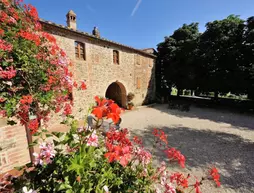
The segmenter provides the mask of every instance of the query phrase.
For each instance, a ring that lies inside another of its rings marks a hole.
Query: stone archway
[[[117,81],[109,85],[106,91],[105,97],[109,99],[111,99],[115,101],[115,103],[117,103],[120,107],[125,108],[127,107],[127,97],[126,90],[123,84]]]

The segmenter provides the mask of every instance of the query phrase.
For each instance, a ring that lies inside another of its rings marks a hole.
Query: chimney
[[[67,26],[72,29],[75,30],[77,29],[76,17],[76,13],[75,15],[74,11],[70,10],[67,14],[66,16],[67,18]]]
[[[97,27],[94,27],[93,32],[92,30],[92,34],[98,38],[100,38],[100,33]]]

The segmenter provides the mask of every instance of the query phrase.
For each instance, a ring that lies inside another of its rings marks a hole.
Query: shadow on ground
[[[159,111],[170,114],[174,116],[181,118],[183,117],[192,118],[204,119],[216,122],[226,123],[243,130],[254,130],[254,116],[252,115],[246,115],[238,113],[234,113],[226,110],[217,110],[208,108],[204,108],[196,107],[192,105],[189,112],[183,112],[179,110],[173,110],[166,108],[169,106],[166,104],[159,104],[161,105],[156,105],[151,108],[153,108]]]
[[[155,124],[147,127],[142,131],[133,131],[133,135],[141,136],[144,140],[144,146],[147,148],[152,149],[153,141],[153,136],[152,134],[153,128],[157,128],[162,129],[167,134],[169,146],[175,147],[185,155],[187,169],[193,170],[202,168],[205,169],[209,166],[213,166],[214,165],[220,169],[221,173],[221,181],[224,187],[231,188],[238,191],[241,189],[247,190],[243,192],[253,191],[254,185],[254,143],[247,141],[245,141],[241,138],[235,135],[217,132],[213,132],[205,130],[198,131],[190,128],[178,127],[157,127]],[[159,161],[167,161],[165,154],[160,149],[155,149],[154,153]]]

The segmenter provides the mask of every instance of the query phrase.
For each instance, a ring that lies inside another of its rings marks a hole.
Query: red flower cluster
[[[131,155],[131,147],[129,146],[122,147],[117,145],[113,145],[109,143],[107,143],[106,146],[108,150],[108,152],[103,156],[108,159],[109,163],[116,161],[120,161],[119,162],[123,167],[127,166],[132,156]]]
[[[106,146],[108,150],[108,152],[104,155],[108,160],[110,163],[114,161],[119,161],[121,165],[125,167],[129,162],[132,156],[132,145],[131,141],[127,138],[128,131],[129,130],[125,129],[122,131],[116,131],[113,129],[111,129],[108,133],[107,131],[106,140]]]
[[[16,21],[19,20],[20,17],[19,16],[17,11],[12,7],[11,6],[8,10],[12,16]]]
[[[82,90],[86,90],[87,88],[86,83],[85,85],[85,81],[81,81],[81,88]]]
[[[97,105],[97,106],[93,108],[92,114],[94,114],[98,119],[102,119],[104,117],[111,118],[115,124],[116,123],[119,121],[121,112],[121,108],[111,100],[103,99],[104,98],[100,99],[97,95],[95,98]]]
[[[3,22],[7,22],[9,18],[9,17],[6,12],[1,10],[0,13],[0,21]]]
[[[175,181],[178,186],[182,186],[183,188],[187,188],[188,186],[188,180],[190,176],[189,174],[187,177],[184,177],[184,175],[180,173],[176,172],[178,173],[172,173],[174,174],[170,175],[170,182],[173,183]]]
[[[11,67],[7,67],[6,70],[3,70],[0,66],[0,78],[5,79],[11,79],[16,76],[16,71],[13,67],[12,65]]]
[[[220,181],[220,176],[218,172],[217,168],[213,167],[210,171],[211,172],[209,172],[213,179],[217,185],[219,188],[221,184]]]
[[[4,30],[2,29],[0,29],[0,36],[3,36],[4,34]]]
[[[26,14],[30,16],[30,18],[31,16],[33,20],[36,21],[39,19],[38,14],[38,13],[35,7],[34,7],[30,4],[26,5],[24,5],[25,10]]]
[[[111,129],[108,133],[107,131],[106,138],[106,142],[109,143],[113,144],[117,144],[122,147],[127,146],[132,146],[132,144],[130,140],[129,140],[127,136],[129,133],[127,129],[124,129],[120,131],[116,131],[113,129]]]
[[[180,151],[179,151],[174,148],[167,148],[169,149],[165,150],[165,152],[170,161],[177,161],[182,168],[186,167],[185,166],[185,159],[184,155],[182,155]]]
[[[72,91],[73,83],[72,85],[71,74],[68,69],[70,62],[66,57],[65,53],[56,43],[56,39],[51,35],[43,31],[39,22],[38,14],[36,8],[30,5],[21,4],[22,0],[16,0],[15,5],[9,0],[0,0],[1,4],[0,17],[0,52],[3,53],[1,60],[9,64],[9,67],[3,66],[0,67],[0,79],[10,79],[15,77],[21,81],[7,81],[13,85],[5,84],[3,90],[0,96],[4,98],[17,96],[21,96],[19,103],[15,107],[8,107],[5,105],[0,105],[0,111],[3,112],[2,115],[7,116],[6,112],[8,112],[8,116],[18,117],[22,125],[29,124],[34,128],[36,127],[35,121],[29,123],[29,112],[35,113],[39,122],[42,120],[48,120],[50,110],[63,110],[64,115],[69,115],[71,112],[71,102],[68,96]],[[29,60],[31,61],[31,65],[25,65],[27,58],[20,58],[21,61],[16,61],[13,57],[13,50],[17,49],[21,49],[18,55],[22,53],[29,56]],[[30,88],[29,93],[33,92],[33,97],[25,96],[22,97],[23,93],[28,93],[28,87]],[[37,49],[31,49],[30,45],[25,42],[30,42],[37,46]],[[26,73],[27,71],[34,73],[34,76],[30,76],[30,73]],[[31,103],[34,103],[33,107],[37,106],[36,109],[32,109]],[[84,83],[81,86],[84,90],[86,86]],[[20,69],[17,74],[16,69]]]
[[[72,110],[70,104],[66,103],[68,104],[65,104],[64,111],[64,115],[66,115],[66,116],[71,114],[72,112]]]
[[[28,96],[22,96],[22,99],[21,97],[20,102],[21,104],[25,104],[30,105],[33,101],[33,99],[31,95],[26,95]]]
[[[142,143],[142,139],[137,136],[134,136],[133,140],[136,144],[141,145]]]
[[[34,120],[30,120],[28,124],[28,128],[30,129],[31,133],[31,134],[35,134],[38,130],[39,126],[39,122],[38,119],[32,119]]]
[[[5,41],[5,40],[0,39],[0,50],[5,51],[11,52],[13,48],[13,46]]]
[[[50,42],[54,44],[56,44],[56,41],[55,37],[51,35],[46,32],[42,32],[41,36],[46,39]]]
[[[11,6],[10,5],[10,1],[8,0],[2,0],[2,3],[7,7]]]
[[[33,42],[38,46],[42,43],[41,42],[40,36],[34,33],[26,31],[20,31],[18,35],[21,37],[25,38],[23,39],[29,40]]]
[[[168,144],[167,138],[167,134],[166,136],[164,132],[165,131],[158,129],[155,128],[153,132],[153,135],[159,139],[166,144]]]
[[[201,193],[200,184],[201,186],[201,184],[197,179],[196,182],[194,185],[194,186],[196,193]]]

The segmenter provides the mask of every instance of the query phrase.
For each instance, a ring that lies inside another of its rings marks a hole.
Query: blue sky
[[[40,17],[46,20],[52,21],[58,24],[66,25],[66,14],[71,8],[77,15],[77,24],[79,30],[91,33],[94,26],[98,27],[102,37],[112,40],[137,48],[144,48],[155,47],[159,42],[163,41],[164,37],[172,34],[172,32],[185,23],[198,22],[200,26],[200,31],[204,31],[206,22],[218,19],[222,19],[231,14],[239,15],[244,19],[254,15],[254,5],[253,0],[25,0],[25,3],[30,3],[37,7]]]

